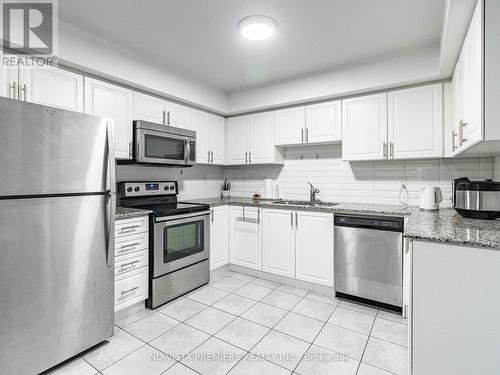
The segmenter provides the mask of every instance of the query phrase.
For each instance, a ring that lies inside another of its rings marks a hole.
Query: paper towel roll
[[[273,194],[272,179],[264,179],[264,198],[273,198]]]

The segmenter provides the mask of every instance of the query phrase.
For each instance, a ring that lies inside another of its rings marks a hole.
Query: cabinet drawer
[[[115,226],[115,234],[116,238],[118,238],[134,234],[143,233],[148,231],[148,227],[149,217],[144,215],[143,217],[139,217],[128,219],[124,219],[116,221]]]
[[[149,245],[149,232],[139,234],[122,237],[118,237],[115,241],[115,256],[119,256],[123,255],[128,254],[142,250],[147,250]]]
[[[148,265],[148,257],[149,253],[148,250],[142,250],[144,251],[135,252],[131,254],[116,257],[115,262],[115,275],[118,275],[141,268]]]
[[[128,272],[115,278],[115,311],[117,311],[148,298],[148,267],[143,267],[143,268]]]

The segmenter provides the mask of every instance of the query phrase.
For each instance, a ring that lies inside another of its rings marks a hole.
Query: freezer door
[[[0,98],[0,169],[2,176],[0,183],[0,197],[6,196],[98,192],[106,190],[116,191],[112,182],[114,169],[113,121],[74,112],[4,98]]]
[[[109,249],[114,249],[114,230],[110,220],[114,214],[115,195],[93,195],[87,196],[0,200],[0,372],[5,375],[37,374],[113,336],[114,305],[114,268],[112,262],[107,264]]]

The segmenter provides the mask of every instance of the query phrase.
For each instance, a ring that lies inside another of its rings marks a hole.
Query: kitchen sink
[[[277,200],[279,201],[275,201],[271,202],[274,204],[283,205],[297,205],[301,206],[322,207],[332,207],[337,205],[340,203],[328,202],[322,202],[317,200],[314,204],[311,204],[310,201],[292,200]]]

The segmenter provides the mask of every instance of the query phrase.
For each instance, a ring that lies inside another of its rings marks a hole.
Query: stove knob
[[[165,185],[164,190],[168,190],[168,186],[166,186]]]
[[[140,188],[138,186],[134,188],[135,193],[136,192],[139,192]]]
[[[170,186],[170,190],[174,190],[176,188],[173,186],[174,185]]]
[[[127,190],[127,192],[132,192],[133,188],[132,190],[132,187],[128,187]]]

